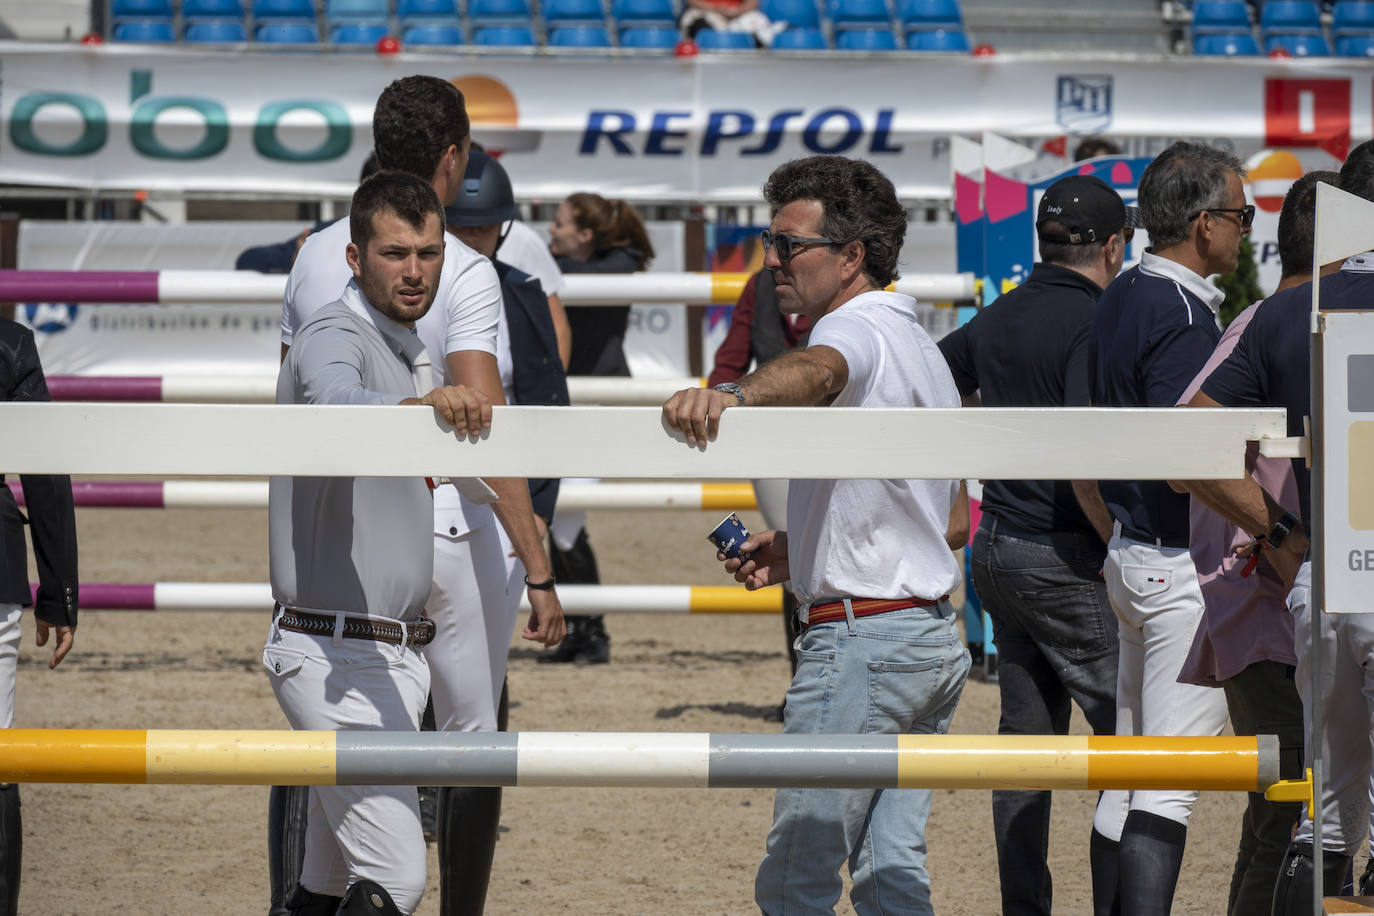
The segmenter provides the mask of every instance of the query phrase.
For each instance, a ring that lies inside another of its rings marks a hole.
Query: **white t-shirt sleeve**
[[[311,234],[302,245],[287,279],[282,305],[281,342],[289,346],[293,342],[295,334],[316,311],[339,299],[352,277],[346,258],[346,247],[349,240],[347,219],[344,219]]]
[[[840,392],[841,398],[850,392],[861,395],[868,390],[881,360],[881,348],[872,325],[857,315],[842,309],[822,317],[816,324],[808,340],[808,346],[824,345],[838,351],[847,363],[848,379],[845,389]],[[853,399],[845,397],[846,402]]]
[[[508,235],[497,254],[498,259],[538,279],[546,295],[560,294],[565,286],[564,278],[543,237],[525,223],[516,220],[511,225]]]
[[[489,259],[479,257],[471,259],[458,270],[444,273],[448,282],[439,295],[448,296],[444,354],[467,350],[476,350],[496,354],[497,332],[502,304],[499,279]]]

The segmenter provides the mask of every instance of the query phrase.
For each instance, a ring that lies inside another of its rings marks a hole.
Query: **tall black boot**
[[[358,879],[348,888],[337,909],[337,916],[404,916],[383,886],[368,879]]]
[[[605,637],[604,625],[599,618],[569,615],[565,617],[567,632],[563,641],[557,646],[540,654],[537,661],[547,663],[569,663],[577,661],[595,662],[598,655],[604,654],[607,661],[610,653],[607,645],[593,646],[588,657],[588,639],[595,632]],[[582,528],[570,549],[563,550],[554,542],[550,547],[550,560],[552,571],[559,582],[570,584],[600,584],[599,569],[586,529]]]
[[[22,822],[20,806],[19,786],[15,784],[2,784],[0,788],[0,916],[16,916],[21,874],[22,854]]]
[[[602,615],[594,615],[584,618],[584,634],[582,646],[574,660],[579,663],[590,664],[604,664],[609,662],[609,647],[610,639],[604,625],[604,619]]]
[[[479,916],[483,913],[499,825],[502,792],[499,787],[447,787],[440,790],[438,826],[438,853],[441,893],[440,916]]]
[[[1111,840],[1094,829],[1090,835],[1090,861],[1093,907],[1093,916],[1120,916],[1119,871],[1120,843]]]
[[[270,789],[268,835],[270,896],[269,916],[292,916],[291,899],[297,889],[303,867],[309,798],[309,789],[305,786],[274,786]]]
[[[508,730],[509,708],[509,698],[508,677],[503,682],[502,689],[497,712],[497,730],[503,732]]]
[[[418,786],[418,803],[423,836],[427,844],[437,839],[437,813],[439,788],[434,786]],[[427,705],[421,720],[420,728],[422,732],[435,732],[437,728],[432,695],[427,698]]]
[[[1132,810],[1128,813],[1123,830],[1119,853],[1121,913],[1125,916],[1169,916],[1186,843],[1187,829],[1185,825],[1171,819],[1143,811]]]
[[[1309,916],[1312,911],[1313,855],[1313,843],[1292,843],[1289,847],[1275,886],[1271,916]],[[1353,857],[1323,849],[1323,895],[1339,895],[1344,891]]]
[[[285,912],[292,916],[335,916],[339,910],[343,898],[313,893],[297,885],[287,898]]]

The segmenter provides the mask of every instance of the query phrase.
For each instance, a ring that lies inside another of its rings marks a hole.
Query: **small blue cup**
[[[753,553],[741,553],[739,546],[751,535],[736,513],[732,512],[706,537],[717,549],[725,554],[727,558],[737,558],[748,561]]]

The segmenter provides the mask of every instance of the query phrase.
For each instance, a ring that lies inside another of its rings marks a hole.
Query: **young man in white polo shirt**
[[[751,561],[730,560],[725,568],[752,589],[791,578],[799,604],[798,667],[785,701],[786,734],[945,733],[950,723],[970,664],[948,598],[962,577],[951,546],[967,540],[967,514],[954,511],[965,498],[958,480],[793,480],[788,496],[788,531],[762,531],[745,542]],[[807,347],[779,357],[736,383],[678,392],[664,405],[663,418],[696,446],[715,438],[722,411],[733,406],[958,407],[960,401],[950,371],[933,342],[916,320],[913,298],[882,290],[893,278],[907,219],[890,181],[866,162],[831,155],[787,162],[772,173],[763,191],[775,214],[764,240],[767,267],[775,273],[780,310],[809,316],[815,324]],[[858,913],[931,913],[924,833],[932,792],[913,789],[780,789],[776,796],[774,822],[756,881],[756,901],[764,914],[831,912],[842,891],[839,867],[851,862],[852,900]]]

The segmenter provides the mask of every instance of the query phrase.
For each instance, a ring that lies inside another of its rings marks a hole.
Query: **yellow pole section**
[[[748,273],[709,273],[711,288],[711,303],[718,305],[733,305],[738,299],[743,290],[745,284],[752,275]]]
[[[1241,790],[1262,793],[1266,787],[1259,784],[1258,752],[1255,737],[1146,737],[1152,749],[1143,751],[1135,748],[1132,743],[1142,739],[1123,736],[1102,736],[1089,738],[1093,753],[1089,761],[1089,777],[1093,788],[1124,787],[1143,789],[1178,787],[1178,775],[1186,772],[1188,788],[1203,790]]]
[[[1080,736],[899,735],[898,740],[898,784],[902,787],[1005,789],[1037,788],[1084,789],[1089,787],[1088,738]],[[1009,749],[1009,740],[1015,742],[1015,750]]]
[[[263,730],[234,732],[205,730],[149,730],[147,734],[146,763],[148,781],[163,784],[203,784],[209,782],[228,785],[332,785],[336,781],[336,732]]]
[[[4,753],[0,755],[0,782],[97,783],[145,783],[147,779],[145,763],[146,730],[83,730],[7,729],[3,731]]]
[[[782,590],[778,585],[751,592],[741,586],[695,587],[691,589],[689,612],[695,614],[733,614],[737,613],[780,614],[782,607]]]
[[[756,499],[752,484],[748,483],[703,483],[701,494],[701,509],[731,511],[757,509]]]

